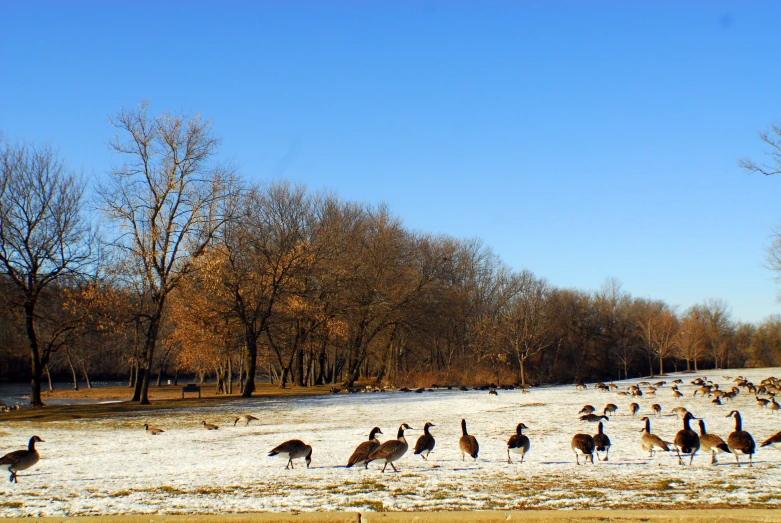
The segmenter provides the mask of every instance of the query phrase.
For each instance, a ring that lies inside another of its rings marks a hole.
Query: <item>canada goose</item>
[[[677,384],[682,384],[683,382],[683,380],[679,378],[674,380],[673,379],[672,383]]]
[[[383,473],[389,463],[395,472],[398,472],[393,463],[402,457],[408,449],[408,444],[404,435],[405,429],[413,430],[405,422],[399,428],[397,435],[397,439],[384,442],[369,455],[366,461],[367,466],[372,460],[384,460],[385,462],[382,471]]]
[[[768,405],[768,409],[772,412],[776,413],[777,412],[781,409],[781,405],[780,405],[776,402],[774,397],[771,397],[771,401]]]
[[[516,434],[510,437],[507,443],[508,451],[508,463],[512,463],[510,452],[520,454],[522,464],[525,454],[530,450],[530,441],[528,437],[522,434],[522,429],[528,429],[524,423],[519,423],[516,428]]]
[[[249,414],[243,414],[235,419],[234,424],[235,427],[239,421],[241,421],[245,422],[245,426],[248,426],[251,421],[256,420],[254,421],[259,421],[259,418],[256,417]]]
[[[672,409],[672,412],[677,415],[679,419],[683,419],[683,418],[688,411],[687,409],[681,406]]]
[[[728,436],[727,443],[730,450],[735,456],[738,467],[740,464],[738,454],[749,455],[750,466],[754,467],[752,457],[755,451],[755,443],[752,436],[747,432],[742,430],[742,421],[740,413],[734,410],[725,417],[735,417],[735,430]]]
[[[586,390],[586,388],[587,388],[585,384],[576,384],[576,390]]]
[[[674,442],[680,465],[683,464],[681,453],[686,454],[690,454],[690,465],[692,464],[693,458],[700,447],[700,442],[698,434],[690,428],[690,419],[696,419],[691,413],[687,413],[683,419],[683,427],[675,436]]]
[[[35,446],[35,442],[45,442],[39,437],[35,435],[29,439],[27,450],[20,450],[11,452],[0,458],[0,469],[6,469],[10,474],[9,482],[18,483],[17,476],[18,471],[25,470],[35,465],[39,461],[40,456]]]
[[[368,440],[360,443],[350,457],[346,466],[348,468],[349,468],[355,465],[365,465],[366,469],[368,466],[366,460],[371,453],[380,446],[380,442],[376,434],[382,434],[380,428],[375,427],[370,431]]]
[[[594,462],[593,455],[595,444],[591,435],[579,433],[574,436],[571,442],[571,447],[576,456],[576,462],[579,466],[579,456],[583,455],[587,463],[590,458],[592,466]]]
[[[598,422],[604,419],[605,421],[609,421],[609,418],[607,416],[603,415],[589,414],[585,414],[587,415],[580,416],[580,420],[583,421],[594,422]]]
[[[759,407],[761,408],[765,408],[771,402],[767,399],[761,398],[758,398],[758,396],[755,396],[756,401]]]
[[[641,445],[642,449],[649,452],[651,457],[653,457],[655,452],[654,448],[657,447],[665,451],[669,451],[668,443],[664,441],[656,435],[651,433],[650,418],[646,416],[640,419],[645,422],[645,427],[639,432],[643,432],[641,439]]]
[[[712,399],[712,403],[716,405],[722,405],[722,403],[720,397],[717,396],[713,401]]]
[[[218,430],[219,428],[217,425],[211,424],[204,421],[201,421],[202,425],[208,430]]]
[[[730,452],[729,448],[722,438],[714,434],[707,433],[704,421],[701,418],[698,423],[700,428],[700,441],[701,449],[706,452],[711,451],[712,457],[712,464],[717,464],[716,453]]]
[[[586,404],[578,413],[579,415],[584,414],[591,414],[595,412],[596,410],[594,406]]]
[[[165,430],[155,427],[149,426],[148,424],[144,424],[144,426],[145,430],[149,432],[152,435],[157,435],[165,432]]]
[[[610,403],[604,407],[603,411],[603,415],[607,416],[608,414],[612,415],[614,413],[618,410],[618,406],[614,404]]]
[[[489,395],[497,395],[498,397],[498,393],[496,389],[494,388],[492,388],[488,390]]]
[[[424,426],[424,434],[419,437],[415,445],[414,454],[419,455],[426,461],[428,456],[435,446],[435,440],[428,429],[435,426],[434,424],[427,422]]]
[[[605,452],[605,458],[601,461],[608,461],[609,451],[611,444],[609,437],[603,432],[603,426],[602,422],[598,422],[598,433],[593,436],[593,440],[597,457],[599,460],[599,451]]]
[[[288,462],[285,469],[294,468],[292,459],[305,458],[307,468],[309,468],[311,463],[312,447],[297,439],[293,440],[289,440],[279,445],[269,452],[268,456],[271,457],[279,456],[281,458],[287,458]]]
[[[781,450],[781,432],[778,432],[766,440],[761,444],[761,447],[771,446],[777,449]]]
[[[677,390],[673,390],[672,394],[674,398],[679,398],[683,397],[683,393],[682,393],[676,389]]]
[[[661,415],[662,409],[661,405],[657,404],[653,404],[651,407],[652,411],[657,415]]]
[[[638,403],[634,403],[634,402],[630,404],[630,410],[633,416],[640,410],[640,407]]]
[[[462,431],[462,435],[459,441],[459,445],[462,453],[462,462],[465,458],[465,454],[470,455],[475,461],[478,457],[479,449],[479,444],[474,436],[468,434],[465,419],[462,419],[461,423]]]

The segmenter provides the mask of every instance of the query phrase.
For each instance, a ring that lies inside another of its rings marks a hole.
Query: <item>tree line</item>
[[[31,405],[42,405],[41,391],[53,374],[90,387],[90,376],[126,378],[134,401],[148,403],[148,387],[177,376],[215,377],[218,393],[252,395],[257,380],[268,380],[281,386],[392,384],[399,386],[571,383],[624,378],[676,370],[781,365],[781,317],[771,317],[757,325],[733,321],[727,303],[713,298],[683,311],[657,300],[634,297],[611,278],[597,291],[559,288],[529,271],[512,269],[478,239],[466,240],[408,230],[386,206],[354,203],[286,181],[254,183],[239,176],[232,165],[219,160],[220,141],[207,120],[172,113],[149,116],[147,104],[119,112],[111,122],[117,132],[111,145],[116,165],[87,195],[87,185],[50,147],[0,142],[0,287],[0,378],[31,377]]]

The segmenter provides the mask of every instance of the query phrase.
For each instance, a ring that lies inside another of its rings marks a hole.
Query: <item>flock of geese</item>
[[[749,466],[753,466],[753,455],[757,449],[751,433],[743,430],[741,413],[733,409],[727,416],[735,419],[735,429],[725,441],[717,435],[707,432],[704,420],[696,417],[682,406],[671,410],[682,419],[682,426],[671,443],[651,431],[651,418],[645,416],[640,419],[645,423],[641,431],[640,446],[652,459],[657,451],[669,451],[674,447],[680,465],[684,464],[684,457],[688,456],[690,466],[698,450],[711,453],[711,464],[717,463],[717,453],[732,453],[740,467],[739,455],[748,456]],[[349,458],[346,467],[363,466],[367,469],[371,462],[383,463],[382,472],[390,465],[394,471],[399,472],[394,464],[406,454],[409,448],[405,435],[405,430],[415,430],[406,423],[399,425],[396,439],[381,442],[377,436],[383,432],[376,426],[370,431],[368,440],[361,442]],[[619,409],[617,405],[609,402],[599,415],[593,405],[586,405],[579,411],[580,421],[597,422],[597,434],[578,433],[573,436],[570,444],[579,466],[581,457],[594,464],[594,454],[601,461],[608,461],[611,442],[604,430],[604,422]],[[30,438],[27,449],[12,452],[0,458],[0,468],[10,472],[10,482],[17,482],[17,473],[36,465],[40,458],[36,445],[45,441],[36,435]],[[304,459],[308,469],[312,460],[312,447],[299,439],[291,439],[269,451],[268,456],[287,460],[286,469],[294,468],[293,459]],[[761,408],[776,404],[774,395],[781,390],[781,381],[771,377],[762,382],[760,389],[739,376],[739,385],[753,391]],[[511,454],[519,455],[521,464],[530,449],[530,440],[522,431],[529,428],[523,423],[518,423],[515,432],[507,442],[507,463],[513,463]],[[414,448],[414,454],[427,461],[435,446],[435,439],[429,430],[436,425],[426,422]],[[467,431],[466,419],[462,419],[459,446],[463,461],[467,455],[476,460],[480,449],[477,439]],[[694,392],[706,397],[731,399],[740,392],[738,388],[725,392],[701,377],[691,383],[700,386]],[[760,447],[772,447],[781,450],[781,431],[763,441]],[[246,426],[260,419],[248,413],[235,418],[234,427],[241,422]],[[646,382],[628,387],[626,394],[642,396],[642,387]],[[144,428],[151,436],[165,433],[164,429],[144,424]],[[653,395],[665,382],[657,382],[644,393]],[[219,430],[218,425],[201,421],[205,430]],[[633,417],[641,409],[637,403],[632,403],[629,408]],[[764,405],[757,396],[760,392],[772,396]],[[596,384],[596,388],[609,391],[616,385]],[[655,404],[650,409],[659,416],[662,410],[660,405]],[[698,420],[699,434],[692,429],[690,423],[694,420]],[[676,385],[682,380],[674,380],[673,396],[681,393]],[[603,458],[598,457],[600,452],[605,453]]]

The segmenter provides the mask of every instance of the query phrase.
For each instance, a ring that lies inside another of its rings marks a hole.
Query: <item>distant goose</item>
[[[35,446],[35,442],[45,442],[35,434],[29,441],[27,450],[20,450],[12,452],[0,458],[0,469],[7,470],[10,474],[9,482],[18,483],[17,476],[17,471],[25,470],[35,465],[39,461],[40,456]]]
[[[576,456],[576,462],[579,466],[579,456],[584,456],[586,463],[590,458],[592,465],[594,462],[594,457],[593,455],[595,447],[594,441],[591,435],[581,433],[574,436],[571,442],[571,447]]]
[[[610,403],[608,404],[607,404],[603,410],[603,415],[607,416],[608,414],[612,415],[614,413],[618,410],[618,406],[614,404]]]
[[[688,411],[687,409],[681,406],[672,409],[672,412],[678,416],[680,420],[681,419],[685,416]]]
[[[730,450],[726,442],[720,437],[718,435],[707,433],[704,421],[700,418],[699,422],[700,432],[700,441],[701,449],[706,452],[710,451],[712,455],[712,464],[717,464],[716,453],[729,453]]]
[[[522,429],[529,429],[523,423],[519,423],[516,428],[516,434],[510,437],[507,444],[508,450],[508,463],[512,463],[510,452],[520,454],[521,458],[521,463],[523,463],[524,457],[530,448],[530,441],[528,437],[522,434]]]
[[[680,379],[674,379],[672,383],[678,384],[682,384],[683,382],[683,380],[679,378]]]
[[[640,410],[640,407],[638,403],[633,402],[633,403],[630,404],[630,410],[633,416]]]
[[[594,406],[586,404],[578,413],[579,415],[584,414],[591,414],[595,412],[596,410]]]
[[[609,421],[609,418],[607,416],[603,415],[589,414],[585,414],[587,415],[580,416],[579,420],[583,421],[594,422],[598,422],[604,419],[605,421]]]
[[[608,461],[609,454],[609,450],[611,443],[609,438],[603,431],[603,423],[599,421],[598,426],[598,433],[593,436],[593,440],[595,447],[595,452],[599,460],[599,451],[605,452],[605,458],[601,461]]]
[[[414,455],[421,455],[422,458],[426,460],[428,456],[435,446],[435,439],[430,433],[429,428],[436,426],[427,421],[424,426],[424,434],[419,437],[416,443],[414,451]]]
[[[690,465],[692,464],[693,458],[700,447],[700,442],[699,437],[696,432],[691,429],[690,424],[690,420],[695,418],[691,413],[687,413],[683,419],[683,428],[675,435],[674,443],[679,460],[679,464],[683,464],[681,453],[690,455]]]
[[[656,435],[651,433],[650,417],[645,417],[641,418],[641,421],[645,421],[645,427],[639,432],[643,432],[641,439],[641,445],[642,449],[650,453],[650,457],[653,457],[655,452],[655,448],[658,448],[664,451],[669,451],[668,443],[664,441]]]
[[[157,435],[165,432],[165,430],[155,427],[147,425],[149,424],[144,424],[144,429],[152,435]]]
[[[309,468],[311,463],[312,447],[297,439],[293,439],[285,442],[274,448],[268,455],[270,457],[288,458],[288,462],[285,469],[294,468],[292,459],[305,458],[307,468]]]
[[[760,447],[770,446],[779,450],[781,450],[781,432],[778,432],[763,442]]]
[[[466,421],[463,418],[461,422],[462,431],[462,435],[459,441],[459,445],[462,453],[462,462],[465,458],[465,454],[469,454],[475,461],[478,457],[479,449],[479,445],[476,439],[473,435],[469,435],[467,431]]]
[[[776,402],[774,397],[771,397],[771,402],[769,403],[767,408],[774,413],[779,411],[780,408],[781,410],[781,406],[780,404]]]
[[[251,421],[259,421],[259,418],[249,414],[243,414],[235,419],[234,424],[235,427],[239,421],[245,422],[245,426],[248,426]]]
[[[350,457],[346,466],[347,468],[363,465],[368,469],[368,464],[366,461],[369,455],[380,446],[381,443],[377,437],[377,434],[382,434],[382,433],[379,427],[375,427],[370,431],[368,440],[363,442],[358,445],[353,453]]]
[[[652,411],[657,415],[661,415],[662,409],[661,405],[657,404],[653,404],[651,407]]]
[[[761,398],[757,398],[759,397],[755,396],[756,401],[758,405],[761,408],[766,408],[770,401],[767,399]]]
[[[494,388],[490,388],[488,392],[490,396],[491,395],[497,395],[498,397],[498,393],[496,389]]]
[[[367,457],[366,464],[376,460],[384,460],[383,473],[389,463],[395,472],[399,472],[392,462],[399,460],[405,454],[408,449],[408,444],[404,434],[405,429],[412,429],[405,422],[398,428],[397,439],[384,442]]]
[[[742,430],[742,420],[739,411],[732,411],[726,417],[735,417],[735,430],[728,436],[727,443],[730,450],[735,456],[738,467],[740,464],[738,454],[749,455],[750,466],[753,466],[752,456],[755,452],[755,443],[752,436],[747,432]]]
[[[682,393],[676,389],[677,390],[673,390],[672,394],[674,398],[679,398],[683,397],[683,393]]]
[[[202,421],[202,425],[208,430],[218,430],[219,428],[219,426]]]

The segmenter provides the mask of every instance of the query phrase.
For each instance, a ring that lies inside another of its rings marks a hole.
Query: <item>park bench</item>
[[[201,396],[201,387],[195,384],[188,384],[182,387],[182,399],[184,399],[184,397],[185,393],[189,392],[198,393],[198,397],[200,400]]]

